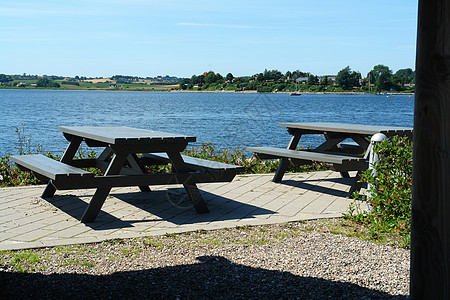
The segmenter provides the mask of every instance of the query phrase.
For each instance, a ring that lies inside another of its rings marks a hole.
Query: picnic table
[[[241,171],[243,167],[186,156],[181,154],[188,144],[196,141],[196,137],[156,131],[124,127],[59,126],[58,130],[62,132],[69,143],[59,162],[41,154],[31,155],[17,155],[10,158],[22,169],[32,171],[37,177],[50,180],[42,195],[43,198],[53,197],[57,190],[95,188],[96,190],[81,218],[82,223],[94,222],[112,187],[138,186],[142,192],[150,192],[150,185],[182,184],[198,213],[208,213],[208,208],[202,197],[196,183],[227,182],[232,181],[236,174]],[[104,149],[97,158],[74,159],[76,154],[83,141],[90,147],[103,147]],[[151,174],[147,172],[146,166],[167,164],[172,163],[172,172],[164,174]],[[82,168],[99,168],[105,173],[101,176],[96,176],[92,173]]]
[[[357,171],[354,181],[349,192],[350,197],[354,191],[361,189],[360,177],[362,172],[368,168],[368,157],[370,148],[370,138],[377,133],[381,133],[389,137],[396,135],[412,137],[413,128],[407,127],[383,126],[362,125],[339,123],[314,122],[312,123],[280,123],[279,125],[286,128],[288,132],[292,136],[287,148],[263,147],[248,147],[246,150],[254,153],[257,158],[262,159],[280,159],[280,163],[273,179],[274,182],[281,182],[289,163],[296,165],[300,165],[309,163],[313,161],[320,161],[330,164],[333,170],[340,172],[342,177],[349,177],[349,171]],[[302,136],[316,134],[324,135],[324,142],[312,149],[297,149]]]

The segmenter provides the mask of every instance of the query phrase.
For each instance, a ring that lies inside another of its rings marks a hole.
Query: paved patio
[[[352,201],[346,197],[352,179],[340,178],[340,173],[329,171],[306,173],[286,174],[282,183],[275,183],[271,181],[273,174],[243,175],[237,176],[232,183],[220,183],[198,184],[210,210],[209,214],[197,214],[187,198],[182,186],[153,186],[151,192],[143,193],[137,188],[114,188],[94,223],[86,224],[80,223],[79,219],[95,190],[80,190],[58,191],[53,198],[45,200],[39,197],[45,186],[34,186],[7,188],[0,188],[0,250],[9,250],[97,242],[111,239],[158,235],[199,230],[209,230],[239,226],[269,224],[312,219],[339,217],[345,212]]]

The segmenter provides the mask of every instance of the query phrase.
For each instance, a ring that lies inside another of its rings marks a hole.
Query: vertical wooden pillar
[[[450,299],[450,0],[419,0],[417,47],[416,62],[416,83],[414,129],[414,151],[412,212],[411,271],[410,291],[412,299]]]

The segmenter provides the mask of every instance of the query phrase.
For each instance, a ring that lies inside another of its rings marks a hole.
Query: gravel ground
[[[246,299],[250,298],[319,299],[405,299],[409,293],[409,250],[380,245],[339,234],[329,233],[322,220],[265,226],[245,227],[212,231],[200,231],[183,234],[110,241],[101,243],[20,251],[0,252],[0,298],[5,299],[126,299],[143,298],[186,299]],[[327,222],[342,222],[338,219]]]

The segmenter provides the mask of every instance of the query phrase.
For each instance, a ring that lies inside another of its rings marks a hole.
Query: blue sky
[[[211,70],[225,75],[229,72],[236,76],[251,75],[271,68],[284,72],[297,69],[317,75],[335,74],[348,65],[365,76],[377,64],[387,65],[394,71],[408,67],[414,69],[417,20],[417,0],[320,0],[238,1],[190,0],[104,0],[12,1],[0,0],[0,73],[12,74],[63,75],[71,76],[106,77],[118,74],[137,76],[171,75],[185,77]]]

